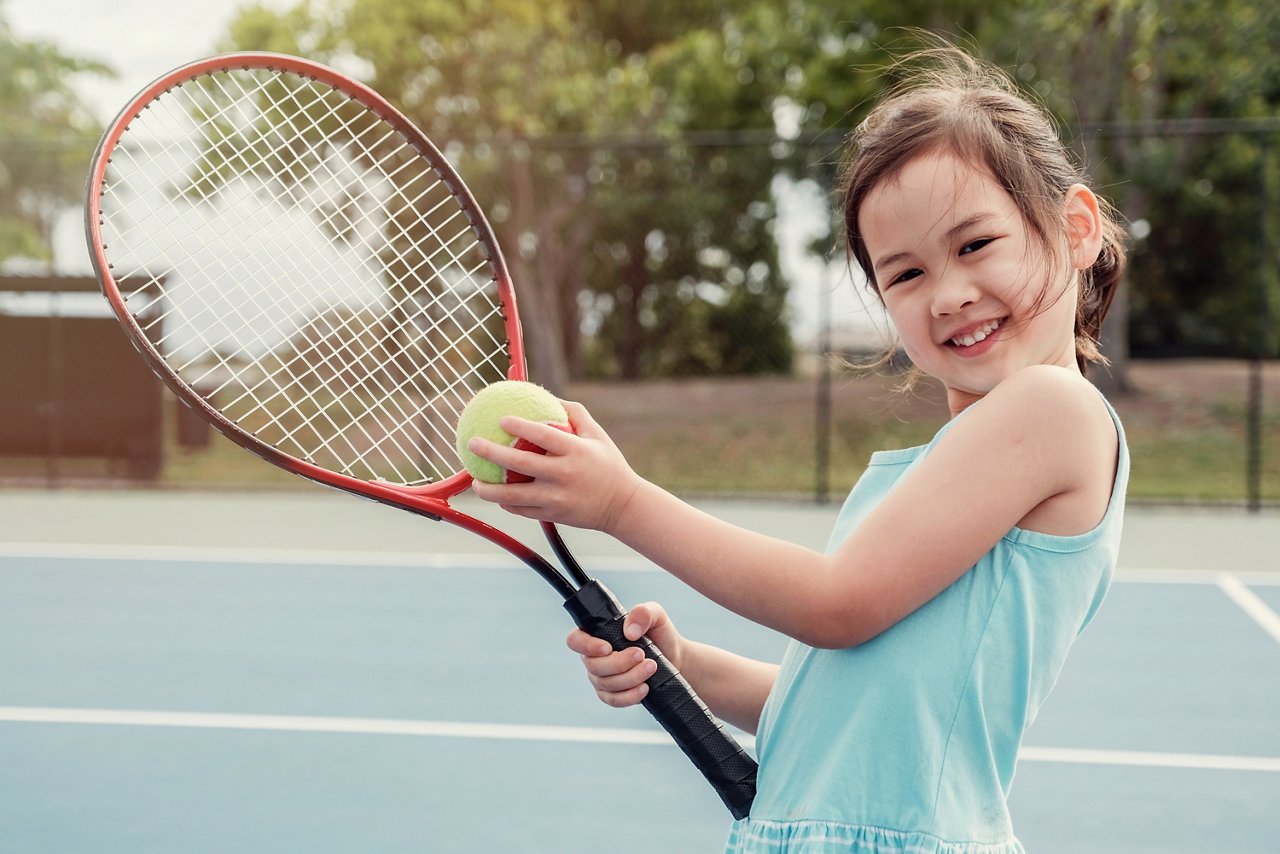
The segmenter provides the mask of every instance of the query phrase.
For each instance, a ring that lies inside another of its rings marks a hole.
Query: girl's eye
[[[889,281],[889,286],[904,282],[922,275],[922,271],[916,268],[914,268],[900,273]]]
[[[984,238],[970,242],[961,249],[959,255],[965,255],[977,251],[994,241],[995,238]]]

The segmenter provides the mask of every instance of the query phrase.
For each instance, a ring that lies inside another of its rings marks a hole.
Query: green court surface
[[[562,640],[571,625],[550,588],[502,552],[448,526],[322,491],[264,494],[65,490],[0,492],[0,852],[43,854],[174,852],[691,852],[720,850],[730,818],[713,793],[642,709],[612,710],[596,701]],[[1280,542],[1280,516],[1132,508],[1118,581],[1027,738],[1010,801],[1018,834],[1030,852],[1274,852],[1280,835]],[[765,659],[779,657],[785,640],[719,609],[596,534],[566,533],[584,565],[626,600],[661,599],[688,633]],[[835,507],[721,502],[706,508],[755,528],[821,547]],[[536,527],[502,522],[536,544]]]

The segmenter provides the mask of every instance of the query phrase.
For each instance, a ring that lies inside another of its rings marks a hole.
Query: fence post
[[[815,410],[815,499],[818,504],[828,503],[830,496],[830,455],[832,424],[831,377],[830,362],[831,336],[831,289],[824,280],[819,287],[819,329],[817,341],[817,380]],[[829,266],[829,262],[824,268],[824,274]]]
[[[1258,235],[1260,262],[1258,269],[1258,312],[1253,355],[1250,361],[1246,409],[1247,425],[1246,476],[1248,510],[1252,513],[1260,513],[1262,505],[1263,438],[1264,434],[1263,371],[1265,361],[1271,354],[1271,309],[1269,271],[1272,264],[1268,224],[1270,198],[1268,178],[1269,134],[1265,131],[1257,134],[1258,147],[1259,221]]]
[[[59,486],[61,481],[61,462],[64,451],[64,418],[68,409],[66,396],[64,340],[62,314],[61,293],[52,291],[47,294],[49,323],[48,350],[47,356],[50,382],[47,404],[46,441],[46,487],[51,488]]]

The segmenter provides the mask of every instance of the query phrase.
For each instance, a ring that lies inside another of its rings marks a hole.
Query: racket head
[[[272,463],[322,483],[403,505],[403,495],[443,501],[471,484],[453,445],[457,414],[475,392],[498,379],[526,379],[524,349],[514,290],[494,232],[464,182],[438,148],[404,115],[370,88],[328,67],[296,57],[265,53],[236,53],[200,60],[163,75],[136,96],[107,128],[94,155],[85,196],[86,240],[104,294],[137,349],[177,396],[228,438]]]

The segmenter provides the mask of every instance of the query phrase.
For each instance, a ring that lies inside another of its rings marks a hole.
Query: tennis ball
[[[480,457],[468,450],[467,445],[472,437],[479,436],[501,444],[539,453],[545,453],[544,449],[509,434],[499,426],[500,419],[507,416],[519,416],[531,421],[548,424],[567,431],[571,431],[568,414],[558,399],[545,389],[533,383],[521,381],[498,381],[484,388],[463,408],[457,427],[457,450],[466,469],[475,479],[490,483],[507,483],[526,482],[531,479],[521,474],[508,472],[496,464]]]

